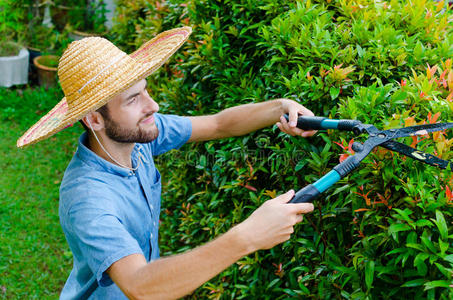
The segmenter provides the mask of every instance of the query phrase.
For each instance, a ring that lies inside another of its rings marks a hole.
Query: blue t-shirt
[[[156,114],[155,119],[160,133],[155,140],[146,144],[136,144],[131,156],[133,168],[138,165],[138,169],[134,172],[111,163],[101,158],[85,146],[87,138],[86,132],[80,137],[78,148],[65,173],[60,188],[60,197],[59,208],[60,222],[73,255],[73,268],[61,293],[60,299],[127,299],[117,285],[113,283],[106,271],[113,263],[126,256],[133,254],[142,254],[149,261],[159,258],[158,239],[158,229],[161,194],[161,182],[160,175],[154,164],[153,156],[181,147],[191,136],[192,129],[190,120],[184,117]]]

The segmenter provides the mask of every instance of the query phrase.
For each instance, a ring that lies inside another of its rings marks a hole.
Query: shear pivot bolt
[[[356,152],[361,152],[363,149],[363,144],[362,144],[358,142],[354,142],[352,146],[352,149]]]

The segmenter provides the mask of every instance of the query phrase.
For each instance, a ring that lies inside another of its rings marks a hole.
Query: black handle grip
[[[321,125],[322,121],[326,119],[325,117],[307,116],[299,116],[297,122],[297,127],[303,130],[315,130],[324,129]],[[289,122],[289,118],[288,114],[283,115],[288,122]]]
[[[347,131],[354,131],[355,127],[363,123],[359,122],[361,121],[344,119],[340,120],[330,119],[324,117],[310,116],[299,116],[297,122],[297,127],[303,130],[314,130],[331,129],[335,129]],[[289,123],[289,118],[288,114],[285,114],[284,117]]]
[[[360,163],[360,161],[357,156],[349,156],[347,159],[333,168],[340,176],[342,178],[344,177],[358,167]]]
[[[290,203],[302,203],[311,202],[320,195],[320,193],[316,188],[316,187],[311,184],[309,184],[302,189],[297,192],[294,196],[289,202]]]
[[[362,124],[361,122],[357,120],[353,120],[343,119],[344,120],[339,120],[338,126],[338,130],[350,131],[354,131],[354,129],[357,125],[361,125]]]

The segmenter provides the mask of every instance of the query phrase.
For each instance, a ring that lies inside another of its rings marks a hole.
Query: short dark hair
[[[108,119],[110,118],[109,111],[106,103],[105,105],[104,105],[95,111],[99,112],[104,119]],[[79,119],[80,124],[82,125],[86,132],[90,133],[90,130],[81,119],[80,121]]]

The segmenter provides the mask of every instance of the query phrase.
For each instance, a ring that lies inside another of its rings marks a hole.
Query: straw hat
[[[143,45],[137,50],[129,55],[119,49],[106,39],[98,37],[90,37],[77,41],[72,42],[64,52],[59,62],[58,69],[58,74],[65,96],[57,105],[26,132],[17,142],[17,146],[21,148],[40,141],[71,125],[81,119],[90,112],[96,110],[105,104],[115,96],[151,74],[167,61],[188,38],[191,32],[191,27],[182,27],[163,32]]]

